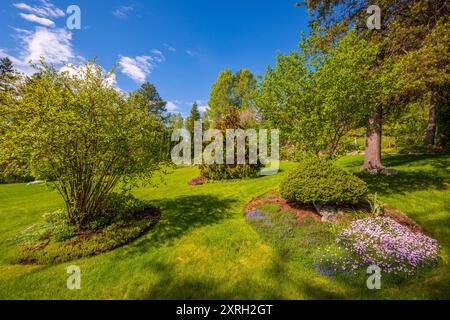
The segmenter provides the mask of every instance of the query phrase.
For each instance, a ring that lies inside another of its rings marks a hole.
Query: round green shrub
[[[314,157],[306,157],[300,160],[298,166],[292,171],[288,173],[286,177],[282,182],[280,188],[280,193],[283,198],[291,202],[303,204],[337,205],[358,203],[367,195],[368,189],[366,183],[357,177],[343,169],[335,165],[332,161],[312,156]]]

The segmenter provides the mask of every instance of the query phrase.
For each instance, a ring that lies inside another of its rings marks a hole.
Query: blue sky
[[[168,108],[172,111],[188,114],[192,101],[199,101],[202,107],[206,106],[211,86],[222,69],[231,68],[234,72],[241,68],[248,68],[256,75],[264,73],[266,65],[274,63],[276,52],[288,52],[297,48],[300,33],[308,30],[306,9],[293,7],[297,1],[278,0],[148,0],[144,1],[104,0],[100,1],[30,0],[2,0],[0,11],[0,56],[8,55],[20,70],[31,73],[26,62],[44,56],[49,61],[59,65],[62,60],[75,65],[86,59],[95,58],[107,70],[117,64],[117,86],[125,91],[135,90],[143,80],[155,84],[162,97],[169,102]],[[81,10],[81,30],[67,30],[65,9],[72,4],[78,5]]]

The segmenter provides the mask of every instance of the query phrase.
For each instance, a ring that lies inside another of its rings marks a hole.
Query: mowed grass
[[[266,243],[246,221],[243,212],[244,205],[252,198],[278,186],[285,173],[296,164],[282,163],[282,172],[275,176],[248,180],[216,183],[193,187],[186,184],[188,180],[199,175],[196,168],[178,169],[165,177],[165,183],[155,188],[148,187],[135,190],[136,197],[150,200],[162,209],[162,219],[155,229],[132,244],[99,256],[52,266],[26,266],[9,264],[15,254],[15,245],[8,240],[27,226],[38,221],[43,214],[63,206],[57,193],[43,186],[11,185],[0,185],[0,298],[5,299],[345,299],[385,299],[450,298],[450,272],[448,265],[450,246],[450,156],[390,156],[385,159],[385,164],[401,171],[397,176],[378,178],[362,176],[386,203],[405,212],[422,225],[426,233],[440,241],[444,260],[437,268],[408,282],[396,285],[387,284],[377,291],[367,290],[365,282],[358,284],[330,279],[317,273],[312,264],[301,259],[287,259],[279,255],[270,243]],[[81,266],[81,290],[70,291],[66,287],[66,268],[71,265]],[[337,163],[355,172],[362,163],[362,157],[342,157]]]

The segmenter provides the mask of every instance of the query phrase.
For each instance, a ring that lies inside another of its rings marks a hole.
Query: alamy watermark
[[[366,22],[368,29],[372,30],[377,29],[375,30],[380,30],[381,28],[381,10],[379,6],[375,5],[372,5],[367,8],[367,14],[370,14]]]
[[[67,279],[66,283],[69,290],[80,290],[81,288],[81,267],[77,266],[72,265],[72,266],[67,267],[67,273],[71,275],[67,278]]]
[[[368,266],[367,273],[369,276],[366,283],[369,290],[380,290],[381,288],[381,268],[375,265]]]
[[[69,30],[75,30],[73,29],[80,30],[81,28],[81,10],[79,6],[75,5],[71,5],[67,8],[66,13],[69,15],[66,21],[66,25]]]
[[[180,142],[172,149],[171,156],[173,163],[180,165],[198,165],[205,164],[210,165],[214,164],[241,165],[248,164],[255,165],[260,163],[266,166],[261,169],[260,175],[274,175],[278,173],[279,169],[279,130],[270,130],[270,139],[268,129],[249,129],[245,130],[241,129],[228,129],[225,133],[225,139],[222,131],[215,129],[210,129],[203,132],[202,123],[197,120],[194,125],[194,134],[193,138],[187,129],[178,129],[173,131],[172,138],[172,142]],[[270,141],[270,156],[268,152],[269,145]],[[205,148],[204,143],[209,143]],[[224,143],[226,147],[224,151]]]

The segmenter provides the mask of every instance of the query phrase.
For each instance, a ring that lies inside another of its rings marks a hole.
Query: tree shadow
[[[450,166],[450,159],[449,155],[443,154],[420,154],[416,155],[394,155],[383,157],[383,164],[387,167],[393,167],[404,166],[409,164],[418,162],[422,162],[421,165],[427,164],[437,169],[445,169]]]
[[[355,173],[356,175],[367,183],[371,192],[376,192],[383,195],[400,194],[404,194],[408,192],[422,190],[428,190],[432,189],[439,190],[447,189],[450,182],[448,178],[438,172],[433,172],[422,170],[413,171],[401,171],[394,175],[388,176],[378,175],[374,175],[364,172]]]
[[[151,201],[152,205],[160,207],[161,213],[161,218],[159,222],[151,232],[145,236],[137,240],[120,253],[122,254],[133,254],[137,251],[142,252],[148,251],[149,247],[158,247],[172,243],[194,229],[204,226],[218,223],[223,220],[228,218],[233,215],[232,208],[236,201],[233,199],[221,199],[212,195],[193,195],[191,196],[182,196],[170,199],[157,199]]]

